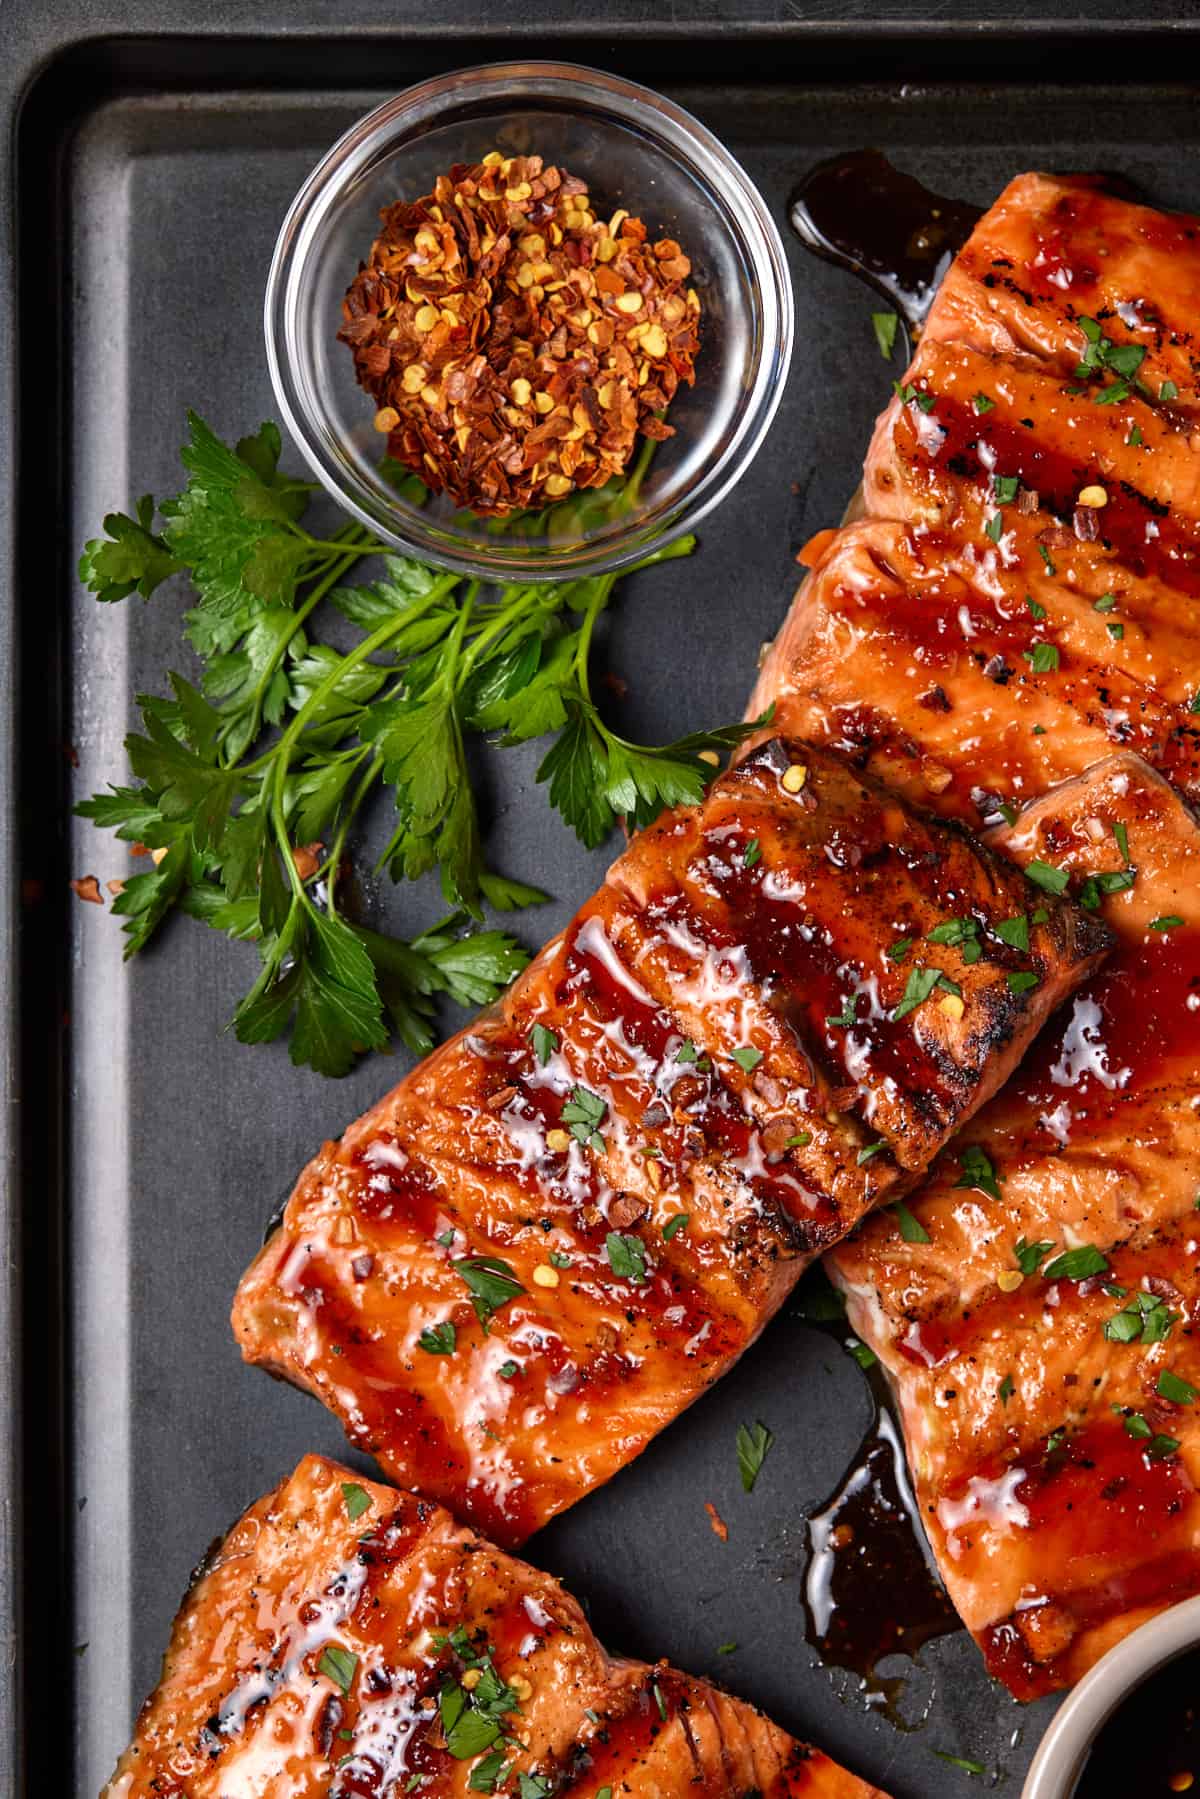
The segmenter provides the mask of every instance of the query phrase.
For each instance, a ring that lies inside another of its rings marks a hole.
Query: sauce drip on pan
[[[1075,1792],[1077,1799],[1107,1799],[1112,1793],[1128,1790],[1155,1796],[1200,1790],[1200,1651],[1193,1651],[1173,1661],[1137,1687],[1107,1722],[1096,1739]]]
[[[809,1559],[803,1589],[806,1636],[824,1662],[856,1674],[869,1703],[903,1730],[923,1724],[928,1705],[915,1720],[904,1715],[900,1705],[910,1676],[881,1670],[891,1656],[905,1656],[914,1662],[924,1643],[962,1628],[937,1575],[920,1523],[898,1430],[890,1412],[885,1380],[877,1365],[867,1374],[875,1405],[872,1421],[852,1462],[827,1503],[809,1515]],[[833,1327],[833,1334],[844,1338],[844,1323]]]
[[[966,241],[981,214],[980,209],[937,194],[895,168],[879,150],[861,150],[824,161],[811,170],[795,189],[789,202],[789,221],[803,243],[817,255],[857,274],[889,299],[901,314],[910,335],[923,323],[934,293],[952,258]]]

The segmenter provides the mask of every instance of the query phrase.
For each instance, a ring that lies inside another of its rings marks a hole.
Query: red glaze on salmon
[[[1110,940],[1101,922],[1049,896],[1023,950],[1014,951],[995,927],[1031,907],[1028,885],[1008,861],[852,772],[842,758],[792,742],[771,742],[714,783],[703,805],[670,813],[634,840],[602,888],[489,1015],[448,1043],[310,1164],[234,1301],[234,1327],[245,1356],[317,1394],[386,1470],[510,1546],[625,1465],[750,1344],[814,1255],[839,1240],[873,1206],[906,1192],[958,1126],[996,1090],[1050,1012],[1101,960]]]
[[[1118,955],[1058,1014],[1013,1078],[941,1158],[910,1204],[929,1241],[907,1242],[881,1213],[829,1258],[857,1331],[884,1362],[899,1399],[918,1497],[947,1588],[997,1676],[1023,1699],[1071,1682],[1141,1619],[1200,1588],[1200,1364],[1194,1344],[1200,1313],[1200,1029],[1200,834],[1182,795],[1200,802],[1200,440],[1196,439],[1200,223],[1112,199],[1095,183],[1025,175],[1012,182],[946,274],[913,363],[877,427],[866,464],[860,520],[807,546],[810,573],[762,669],[751,716],[773,701],[782,727],[836,747],[913,800],[993,832],[995,845],[1097,908],[1120,937]]]
[[[1109,1645],[1152,1613],[1200,1589],[1200,1117],[1200,829],[1175,792],[1135,757],[1116,757],[1031,806],[1007,835],[1009,853],[1069,872],[1075,884],[1127,873],[1120,832],[1137,875],[1131,886],[1098,897],[1120,946],[1102,973],[1063,1007],[1007,1085],[947,1151],[910,1205],[929,1240],[905,1243],[886,1214],[872,1220],[829,1261],[856,1329],[884,1361],[900,1405],[921,1512],[950,1594],[996,1674],[1023,1698],[1075,1680]],[[1060,1255],[1089,1247],[1099,1253],[1076,1277],[1046,1278]]]
[[[206,1557],[176,1618],[160,1684],[143,1708],[132,1743],[120,1761],[104,1799],[388,1799],[413,1791],[437,1799],[486,1790],[591,1798],[601,1790],[647,1799],[740,1799],[753,1790],[766,1799],[886,1799],[883,1794],[777,1728],[747,1704],[670,1668],[611,1658],[597,1643],[578,1604],[553,1579],[502,1553],[430,1502],[363,1479],[334,1462],[310,1455],[277,1490],[255,1503]]]

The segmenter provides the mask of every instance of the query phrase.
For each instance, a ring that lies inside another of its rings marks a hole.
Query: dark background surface
[[[336,134],[381,97],[432,71],[499,55],[569,55],[664,87],[727,140],[781,217],[791,181],[819,156],[873,142],[934,185],[984,205],[1020,167],[1116,169],[1164,204],[1200,208],[1197,98],[1193,11],[1143,29],[1106,4],[1054,25],[1024,6],[1035,30],[985,26],[967,10],[887,7],[856,23],[844,8],[681,6],[659,21],[617,0],[598,24],[564,11],[562,28],[525,29],[527,6],[495,0],[485,40],[465,8],[292,5],[284,27],[241,4],[160,4],[13,8],[0,13],[12,107],[26,91],[17,138],[17,335],[0,319],[14,424],[11,606],[0,635],[14,733],[5,739],[6,971],[10,1323],[19,1335],[3,1368],[14,1397],[6,1549],[0,1594],[19,1630],[13,1735],[0,1749],[0,1791],[89,1794],[105,1779],[156,1667],[186,1574],[213,1535],[310,1448],[343,1454],[341,1432],[319,1406],[241,1366],[226,1323],[229,1299],[270,1212],[310,1152],[402,1073],[407,1061],[371,1059],[340,1085],[291,1068],[283,1048],[241,1049],[223,1028],[253,974],[253,955],[184,920],[127,971],[115,922],[66,894],[67,874],[126,874],[125,850],[81,823],[63,827],[65,801],[124,775],[121,736],[133,721],[132,696],[176,664],[181,591],[101,611],[73,579],[74,554],[107,509],[175,489],[185,406],[235,437],[272,412],[258,316],[274,232],[299,181]],[[1049,1709],[1020,1710],[989,1681],[961,1633],[924,1650],[906,1707],[928,1723],[907,1736],[868,1709],[848,1679],[818,1667],[801,1628],[806,1513],[824,1501],[854,1452],[871,1413],[863,1377],[834,1342],[785,1315],[733,1375],[621,1476],[535,1540],[528,1551],[580,1594],[609,1645],[713,1675],[905,1799],[970,1791],[969,1776],[934,1757],[935,1749],[987,1762],[1014,1794]],[[872,339],[866,290],[795,250],[798,345],[779,421],[748,478],[706,526],[699,555],[623,584],[596,659],[629,684],[615,719],[651,741],[736,715],[795,583],[795,549],[841,513],[891,377]],[[550,889],[555,904],[521,923],[530,945],[554,930],[601,877],[607,854],[586,855],[544,803],[533,747],[490,757],[485,775],[494,865]],[[753,1497],[740,1493],[734,1450],[736,1424],[759,1417],[777,1438]],[[380,915],[407,931],[439,912],[425,891],[380,893]],[[709,1530],[705,1499],[730,1523],[725,1546]]]

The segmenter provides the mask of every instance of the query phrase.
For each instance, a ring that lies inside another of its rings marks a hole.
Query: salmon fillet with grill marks
[[[833,754],[775,741],[715,782],[702,806],[669,813],[633,841],[599,892],[517,982],[501,1005],[444,1046],[311,1163],[235,1298],[234,1325],[244,1355],[319,1395],[386,1470],[511,1545],[625,1465],[751,1343],[814,1255],[839,1240],[872,1206],[905,1193],[950,1136],[1001,1083],[1053,1007],[1099,963],[1110,941],[1101,923],[1047,895],[1026,950],[1015,951],[994,927],[1030,909],[1028,885],[1012,864],[856,775]]]
[[[1200,959],[1200,829],[1175,792],[1135,757],[1120,756],[1033,804],[1007,836],[1008,853],[1068,871],[1077,880],[1124,876],[1125,861],[1114,831],[1125,831],[1136,881],[1101,900],[1120,946],[1103,971],[1062,1010],[1008,1084],[941,1159],[911,1205],[928,1241],[905,1243],[886,1214],[871,1220],[829,1259],[854,1327],[883,1360],[900,1404],[921,1512],[950,1594],[996,1674],[1023,1698],[1075,1680],[1106,1648],[1152,1613],[1200,1589],[1200,1129],[1196,1108]],[[1075,1277],[1046,1278],[1066,1250],[1076,1256]]]
[[[416,1789],[433,1799],[495,1789],[498,1779],[533,1795],[637,1794],[645,1799],[740,1799],[753,1790],[766,1799],[885,1799],[884,1795],[789,1736],[745,1703],[671,1669],[612,1658],[598,1644],[576,1602],[552,1579],[498,1551],[430,1502],[362,1479],[333,1463],[312,1455],[276,1490],[251,1507],[201,1565],[175,1623],[162,1678],[106,1791],[106,1799],[208,1799],[254,1794],[279,1799],[381,1799]]]
[[[812,570],[762,668],[750,715],[775,702],[778,725],[840,749],[913,800],[968,823],[1000,825],[991,841],[1100,908],[1121,939],[1117,955],[1045,1032],[1027,1062],[941,1159],[911,1204],[930,1240],[909,1244],[882,1214],[829,1258],[856,1327],[893,1378],[930,1540],[951,1595],[995,1672],[1022,1698],[1071,1682],[1145,1616],[1200,1588],[1200,1368],[1194,1342],[1200,1315],[1200,1131],[1195,1080],[1200,1057],[1200,835],[1181,794],[1200,802],[1200,459],[1198,455],[1200,224],[1114,199],[1094,183],[1025,175],[1011,183],[945,276],[914,360],[877,427],[865,469],[862,521],[814,539],[804,556]]]

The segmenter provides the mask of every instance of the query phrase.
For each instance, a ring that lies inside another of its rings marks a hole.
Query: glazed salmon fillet
[[[1152,1613],[1200,1589],[1200,1119],[1196,1111],[1200,1002],[1200,829],[1178,795],[1137,757],[1116,756],[1034,804],[1005,832],[1007,853],[1094,883],[1120,946],[1103,971],[1061,1011],[1012,1079],[944,1155],[911,1205],[923,1240],[904,1241],[888,1214],[870,1220],[827,1264],[847,1295],[850,1322],[883,1360],[899,1403],[922,1517],[952,1600],[983,1648],[990,1669],[1024,1698],[1073,1681],[1110,1645]]]
[[[1115,199],[1094,182],[1022,175],[986,213],[944,279],[915,356],[872,437],[856,522],[814,538],[801,557],[811,570],[760,672],[751,717],[774,702],[776,726],[835,748],[914,803],[988,831],[992,845],[1106,918],[1119,937],[1118,953],[1054,1020],[1012,1079],[944,1153],[911,1203],[921,1240],[905,1240],[887,1213],[869,1220],[828,1258],[855,1325],[894,1382],[926,1530],[950,1594],[996,1675],[1023,1699],[1072,1682],[1143,1617],[1200,1588],[1200,1362],[1193,1342],[1200,1315],[1200,1139],[1194,1082],[1200,1047],[1200,836],[1187,802],[1200,803],[1200,438],[1196,438],[1200,223]]]
[[[1059,897],[1033,891],[1013,863],[850,770],[844,759],[793,741],[771,741],[713,783],[702,805],[669,813],[632,841],[601,889],[489,1014],[446,1044],[310,1164],[237,1294],[232,1321],[244,1355],[318,1395],[385,1470],[510,1546],[617,1472],[754,1341],[813,1256],[839,1240],[873,1207],[906,1193],[950,1137],[1002,1083],[1053,1008],[1099,965],[1112,940],[1102,922]],[[1029,938],[1015,950],[1000,927],[1028,915]]]
[[[886,1799],[883,1795],[778,1728],[745,1703],[671,1669],[612,1658],[598,1645],[579,1606],[553,1579],[502,1553],[426,1500],[363,1479],[332,1462],[310,1455],[277,1490],[255,1503],[204,1560],[177,1616],[158,1688],[146,1703],[104,1799],[226,1799],[235,1794],[287,1799],[357,1799],[418,1791],[432,1799],[519,1787],[523,1799],[604,1793],[732,1799]]]

